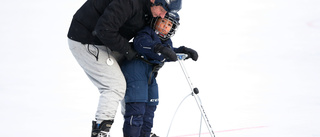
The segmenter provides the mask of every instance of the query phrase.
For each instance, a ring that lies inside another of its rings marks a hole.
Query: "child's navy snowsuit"
[[[172,43],[170,39],[166,41],[161,41],[155,31],[149,27],[145,27],[143,30],[139,31],[133,42],[134,48],[139,54],[143,58],[136,59],[129,61],[124,61],[121,67],[123,73],[126,79],[127,85],[126,93],[125,97],[126,107],[124,127],[123,128],[124,136],[133,137],[141,137],[150,136],[151,129],[153,125],[153,121],[154,113],[158,104],[159,100],[158,95],[158,86],[155,78],[157,74],[156,69],[160,69],[155,67],[163,65],[165,58],[161,55],[154,52],[154,46],[157,44],[161,44],[164,46],[168,46],[172,48]]]

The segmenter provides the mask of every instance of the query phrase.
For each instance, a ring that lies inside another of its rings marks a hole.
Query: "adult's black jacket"
[[[80,42],[84,44],[89,44],[104,45],[108,47],[112,50],[117,51],[121,53],[127,53],[130,47],[128,41],[136,35],[136,33],[146,25],[146,15],[152,16],[150,10],[151,4],[150,0],[87,0],[78,11],[74,15],[70,26],[68,34],[68,38]]]

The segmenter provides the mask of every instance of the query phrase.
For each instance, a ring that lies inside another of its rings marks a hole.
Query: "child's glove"
[[[173,51],[174,50],[166,46],[162,46],[161,44],[156,44],[158,45],[154,46],[154,52],[157,53],[161,53],[163,56],[171,61],[177,61],[177,57],[175,52]]]
[[[190,48],[184,47],[186,46],[182,46],[175,50],[177,53],[183,53],[188,54],[188,57],[185,59],[192,58],[192,60],[197,61],[198,57],[198,53],[194,50]]]

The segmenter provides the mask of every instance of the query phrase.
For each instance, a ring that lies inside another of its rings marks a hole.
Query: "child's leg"
[[[146,110],[145,111],[143,124],[140,137],[150,137],[150,135],[153,125],[154,113],[156,110],[157,106],[159,102],[158,90],[158,86],[154,75],[150,84],[149,86],[148,84],[148,102],[146,106]]]
[[[145,113],[143,119],[143,125],[141,130],[141,134],[140,137],[150,137],[151,130],[153,126],[153,123],[154,113],[156,109],[156,106],[152,106],[146,105],[146,108]]]
[[[140,135],[141,128],[143,124],[143,119],[145,112],[146,107],[146,103],[142,102],[133,102],[131,103],[126,103],[125,107],[126,109],[124,117],[124,122],[123,131],[124,137],[139,137]]]

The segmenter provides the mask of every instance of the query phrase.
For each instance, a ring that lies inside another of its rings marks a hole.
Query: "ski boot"
[[[91,137],[110,137],[110,131],[109,133],[112,123],[113,125],[113,120],[107,120],[103,121],[101,124],[97,124],[96,121],[92,121],[92,130]]]
[[[154,133],[150,133],[150,137],[160,137],[158,136]]]
[[[154,133],[150,132],[152,133],[148,132],[141,131],[140,136],[138,137],[160,137],[158,136]]]

